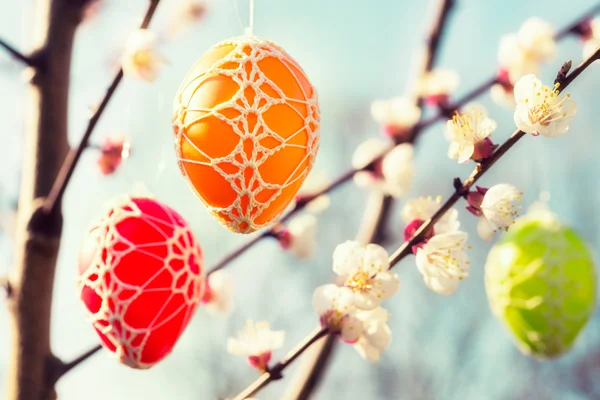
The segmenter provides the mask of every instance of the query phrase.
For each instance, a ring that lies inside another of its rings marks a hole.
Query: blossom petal
[[[374,292],[380,300],[385,300],[391,297],[399,290],[400,284],[400,280],[398,274],[394,274],[387,272],[389,273],[381,273],[376,275],[373,279]]]
[[[347,315],[342,321],[342,325],[340,339],[345,342],[350,343],[355,343],[360,337],[363,331],[363,326],[361,321],[353,315]]]
[[[477,227],[477,231],[479,235],[482,239],[487,241],[491,240],[495,232],[494,229],[488,220],[484,217],[480,217],[478,223]]]
[[[459,152],[458,157],[458,161],[459,163],[463,163],[469,160],[473,154],[474,148],[474,144],[463,144]]]
[[[541,88],[543,85],[541,81],[533,74],[529,74],[520,78],[516,83],[513,90],[514,94],[515,100],[518,104],[525,103],[527,98],[531,98],[533,93],[533,88],[536,87]]]
[[[370,310],[374,309],[380,305],[382,299],[377,296],[374,291],[359,291],[354,294],[354,306],[362,310]]]
[[[361,266],[364,256],[365,249],[356,241],[346,241],[336,247],[333,253],[333,271],[339,275],[345,275],[353,272]]]
[[[368,244],[365,249],[364,254],[364,258],[362,270],[366,272],[371,275],[379,274],[388,270],[390,266],[388,258],[389,257],[387,252],[382,246],[375,244]]]

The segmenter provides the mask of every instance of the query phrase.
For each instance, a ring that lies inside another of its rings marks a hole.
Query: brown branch
[[[123,77],[123,71],[121,68],[117,73],[94,115],[90,119],[88,126],[77,148],[71,150],[62,166],[59,176],[55,181],[50,194],[46,200],[43,210],[51,216],[61,199],[63,193],[67,186],[78,161],[83,151],[88,145],[89,140],[96,124]],[[56,368],[52,373],[52,381],[55,382],[61,377],[79,364],[99,351],[103,346],[97,345],[82,354],[69,363],[55,364]],[[150,3],[139,29],[146,29],[148,26],[155,12],[160,0],[150,0]]]
[[[291,383],[282,398],[282,400],[305,400],[310,398],[311,394],[316,388],[320,382],[329,364],[329,362],[338,343],[336,335],[329,335],[320,339],[312,345],[305,355],[304,360]],[[360,243],[366,244],[381,241],[382,222],[386,217],[385,212],[390,198],[383,195],[383,193],[375,191],[370,195],[356,239]]]
[[[285,400],[307,400],[320,382],[325,372],[338,341],[334,335],[329,335],[313,345],[308,356],[297,373],[295,378],[283,398]],[[356,240],[363,244],[374,243],[382,244],[385,240],[388,217],[395,199],[390,196],[375,192],[370,196]],[[455,0],[438,0],[434,3],[433,16],[422,53],[419,59],[421,63],[414,81],[419,82],[423,75],[433,69],[437,58],[442,37],[448,25],[450,12],[455,4]],[[419,135],[424,129],[419,126],[414,126],[406,137],[400,137],[405,140],[397,140],[396,144],[403,142],[414,143]],[[422,96],[413,89],[413,97],[417,106],[422,107],[424,102]]]
[[[236,396],[233,400],[243,400],[255,394],[271,382],[282,378],[282,371],[313,344],[328,333],[327,329],[321,328],[317,328],[309,335],[294,349],[287,354],[286,357],[260,376],[254,383],[249,386],[242,392]]]
[[[413,129],[413,135],[420,134],[422,131],[447,118],[448,112],[459,109],[476,98],[486,93],[492,86],[498,82],[495,74],[474,88],[461,98],[448,105],[433,116],[418,123]],[[327,194],[352,179],[355,174],[361,171],[372,169],[393,147],[391,146],[367,165],[362,168],[356,169],[349,169],[343,173],[328,186],[306,198],[302,203],[297,203],[291,211],[280,219],[281,222],[285,222],[294,215],[303,210],[307,203],[322,195]],[[264,238],[275,235],[272,227],[239,247],[231,251],[220,261],[208,271],[208,275],[217,270],[224,268],[231,262]],[[584,21],[590,18],[600,12],[600,2],[592,7],[568,25],[559,31],[555,36],[555,40],[562,40],[570,34],[577,32],[577,28]]]
[[[58,211],[62,197],[68,185],[79,160],[88,144],[95,127],[120,83],[123,77],[123,70],[121,67],[114,77],[104,96],[100,102],[94,113],[90,118],[88,125],[77,147],[70,150],[53,185],[49,195],[47,197],[43,208],[46,213],[51,214]],[[160,0],[149,0],[149,6],[139,29],[146,29],[148,26],[155,12]]]
[[[28,113],[17,230],[14,271],[11,275],[12,295],[7,301],[11,317],[11,351],[6,384],[1,386],[6,389],[7,400],[49,400],[56,397],[53,386],[47,384],[47,360],[51,359],[50,340],[50,322],[53,282],[62,226],[62,217],[59,212],[52,218],[47,218],[45,225],[37,223],[41,199],[48,194],[52,183],[68,150],[67,133],[67,121],[70,63],[75,30],[81,18],[81,9],[68,0],[44,0],[35,8],[35,19],[41,25],[36,29],[34,48],[42,68],[35,68],[30,83]]]
[[[29,110],[27,124],[17,231],[14,272],[11,276],[12,293],[7,303],[10,311],[12,334],[10,361],[5,388],[8,400],[51,400],[56,398],[54,386],[59,371],[65,365],[52,354],[50,346],[50,332],[52,293],[62,226],[62,220],[60,196],[54,196],[51,204],[44,200],[50,194],[69,151],[67,136],[68,102],[71,56],[76,28],[81,20],[86,0],[40,0],[40,5],[36,9],[36,20],[40,24],[35,31],[34,51],[36,63],[41,68],[35,68],[30,82]],[[150,10],[154,11],[159,0],[151,0]]]
[[[4,40],[0,38],[0,47],[4,48],[12,57],[20,61],[28,66],[33,67],[35,66],[33,59],[27,56],[20,52],[14,47],[8,43]]]
[[[81,363],[102,349],[102,345],[97,345],[74,359],[70,362],[66,363],[61,363],[59,367],[56,370],[54,377],[56,381],[62,376]]]
[[[429,220],[425,221],[409,240],[404,242],[389,258],[390,269],[394,268],[402,259],[412,253],[412,246],[421,241],[425,232],[433,226],[475,183],[483,175],[526,134],[518,129],[488,159],[478,165],[465,182],[457,187],[455,191]],[[298,347],[287,355],[284,364],[280,363],[276,364],[276,374],[269,372],[264,373],[252,384],[233,400],[242,400],[255,394],[273,380],[281,378],[282,371],[296,358],[310,347],[309,343],[314,343],[328,332],[324,328],[306,337]],[[559,91],[563,91],[588,67],[595,61],[600,59],[600,48],[571,72],[559,87]]]

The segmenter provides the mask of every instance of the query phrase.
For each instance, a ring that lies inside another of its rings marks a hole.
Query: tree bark
[[[6,386],[8,400],[47,400],[55,398],[53,370],[54,363],[59,362],[52,354],[50,347],[50,331],[52,290],[62,227],[62,215],[60,209],[52,214],[44,213],[41,207],[44,198],[49,192],[68,151],[67,122],[70,67],[72,48],[76,28],[80,20],[86,0],[38,0],[32,26],[35,30],[34,50],[31,56],[34,65],[31,69],[25,149],[23,160],[14,268],[8,278],[12,291],[8,301],[11,317],[12,339],[10,361]]]

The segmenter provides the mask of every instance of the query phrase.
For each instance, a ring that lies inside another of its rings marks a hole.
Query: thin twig
[[[56,379],[60,378],[62,376],[81,363],[97,352],[102,349],[102,345],[98,345],[92,348],[79,356],[70,362],[64,363],[60,369],[59,373],[57,374]]]
[[[418,123],[413,129],[414,134],[418,133],[432,126],[436,123],[447,118],[447,114],[453,110],[459,109],[474,99],[487,92],[492,86],[498,82],[497,76],[494,75],[484,81],[459,99],[440,110],[433,116]],[[393,149],[392,145],[370,163],[361,168],[355,169],[350,169],[343,173],[329,185],[321,190],[306,197],[302,203],[297,203],[290,212],[281,218],[279,222],[284,222],[302,210],[311,201],[322,195],[327,194],[353,178],[356,173],[370,169],[382,159],[387,153]],[[264,238],[273,236],[274,232],[272,227],[258,236],[227,254],[224,258],[208,271],[207,276],[215,271],[223,268],[250,248]],[[555,39],[560,40],[577,31],[578,26],[584,21],[590,18],[594,15],[600,12],[600,2],[596,4],[568,25],[555,34]]]
[[[309,335],[294,349],[287,354],[286,357],[276,364],[266,372],[262,374],[256,381],[232,400],[242,400],[247,398],[256,393],[271,382],[282,378],[282,371],[288,366],[307,349],[313,344],[328,333],[327,329],[323,328],[318,328]]]
[[[20,52],[14,47],[8,43],[3,39],[0,38],[0,47],[4,48],[12,57],[18,60],[31,67],[35,66],[33,60],[29,57]]]
[[[90,119],[87,127],[77,147],[71,149],[68,154],[45,202],[43,208],[45,213],[50,214],[54,213],[59,209],[62,197],[68,185],[79,160],[88,143],[96,125],[103,113],[121,81],[123,77],[123,70],[121,67],[113,79],[104,96],[99,105]],[[148,26],[155,12],[160,0],[149,0],[150,3],[140,28],[145,30]]]
[[[0,277],[0,288],[4,290],[6,298],[7,298],[11,297],[13,290],[12,286],[7,276],[4,276]]]
[[[397,265],[400,261],[412,252],[412,246],[421,241],[426,231],[432,227],[474,184],[483,175],[526,134],[518,129],[487,159],[479,164],[471,174],[469,178],[459,187],[455,191],[429,220],[425,221],[409,240],[404,242],[389,258],[390,269]],[[277,364],[277,379],[280,379],[282,371],[296,358],[311,345],[306,344],[315,342],[327,332],[323,329],[309,335],[303,340],[301,345],[294,350],[284,359],[285,363],[280,367],[281,362]],[[558,90],[562,91],[566,88],[588,67],[595,61],[600,59],[600,47],[589,57],[570,73]],[[239,395],[234,398],[234,400],[243,400],[255,394],[275,378],[268,372],[261,375],[258,379]]]

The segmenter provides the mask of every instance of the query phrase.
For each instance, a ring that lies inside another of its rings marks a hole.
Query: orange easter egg
[[[195,192],[214,216],[230,230],[240,233],[249,233],[275,222],[290,203],[313,166],[319,146],[319,131],[320,115],[316,91],[297,62],[276,44],[253,36],[243,36],[216,44],[203,55],[190,70],[176,96],[174,104],[173,126],[175,135],[175,147],[180,169]]]

